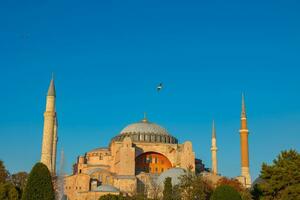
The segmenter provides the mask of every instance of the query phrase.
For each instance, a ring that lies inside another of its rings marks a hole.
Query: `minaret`
[[[58,123],[57,116],[55,115],[54,125],[53,136],[53,142],[52,157],[52,171],[55,176],[56,170],[56,161],[57,149],[58,135],[57,137]]]
[[[55,171],[52,170],[55,168],[55,161],[53,161],[53,146],[57,147],[54,144],[54,138],[55,122],[56,118],[55,107],[55,96],[56,98],[55,91],[54,80],[52,77],[48,91],[46,99],[46,109],[44,113],[44,121],[43,138],[42,145],[41,162],[45,164],[48,168],[51,174],[55,176]]]
[[[251,187],[251,180],[249,166],[249,158],[248,139],[248,135],[249,133],[247,125],[246,109],[245,105],[244,96],[242,93],[242,103],[241,122],[240,136],[241,152],[241,176],[245,178],[245,181],[246,187]]]
[[[216,133],[214,121],[213,120],[212,129],[212,134],[211,147],[212,163],[212,172],[215,176],[216,175],[218,174],[217,165],[217,151],[218,149],[216,145]]]

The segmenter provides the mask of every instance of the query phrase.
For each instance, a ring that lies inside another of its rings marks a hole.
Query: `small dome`
[[[86,173],[89,175],[91,175],[97,172],[103,172],[110,173],[108,170],[100,168],[90,168],[92,169],[88,169]]]
[[[92,152],[105,151],[109,151],[107,147],[100,147],[93,149],[88,152]]]
[[[160,174],[157,180],[157,184],[162,187],[164,186],[164,182],[167,177],[169,177],[173,180],[171,180],[172,182],[173,187],[174,185],[178,185],[180,183],[180,179],[179,179],[182,175],[186,174],[186,171],[182,168],[172,168]]]
[[[119,192],[119,191],[116,187],[109,185],[101,185],[99,186],[98,186],[96,190],[93,191],[109,192]]]
[[[166,129],[154,123],[149,122],[147,119],[144,119],[140,122],[131,124],[124,128],[121,132],[121,134],[125,134],[142,133],[148,133],[162,135],[169,135]]]

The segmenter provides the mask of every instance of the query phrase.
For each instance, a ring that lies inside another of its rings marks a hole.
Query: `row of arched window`
[[[123,140],[124,138],[130,136],[133,141],[150,142],[167,143],[177,144],[178,142],[178,141],[175,137],[168,135],[149,134],[138,133],[135,133],[131,134],[125,134],[119,135],[114,138],[114,140]]]

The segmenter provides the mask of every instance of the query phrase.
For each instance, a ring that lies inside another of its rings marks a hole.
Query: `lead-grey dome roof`
[[[115,187],[110,185],[106,185],[105,184],[98,186],[95,191],[94,189],[93,191],[110,192],[119,192],[119,190]]]
[[[174,137],[168,133],[168,131],[164,128],[154,123],[149,122],[145,117],[142,121],[128,125],[120,132],[121,133],[113,138],[112,137],[112,141],[123,141],[124,138],[129,137],[130,137],[133,142],[137,142],[156,143],[164,143],[177,144],[178,140]]]
[[[147,119],[144,119],[140,122],[134,123],[127,126],[121,131],[121,134],[126,134],[139,133],[143,134],[148,133],[162,135],[169,135],[169,134],[166,129],[154,123],[149,122]]]
[[[186,171],[182,168],[172,168],[160,174],[156,181],[157,185],[164,187],[162,186],[164,186],[164,182],[167,177],[170,177],[171,179],[172,185],[174,186],[179,184],[180,182],[180,177],[186,174]]]

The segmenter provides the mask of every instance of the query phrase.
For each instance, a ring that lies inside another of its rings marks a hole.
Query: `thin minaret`
[[[212,127],[212,134],[211,147],[212,163],[212,172],[215,176],[216,175],[218,174],[217,161],[217,151],[218,149],[216,143],[216,135],[215,124],[213,120]]]
[[[53,136],[53,142],[52,157],[52,171],[55,176],[56,168],[56,161],[57,149],[58,135],[57,137],[58,124],[57,115],[55,115],[54,125]]]
[[[55,129],[56,116],[55,107],[55,100],[56,96],[55,91],[54,80],[52,76],[46,99],[46,109],[44,113],[44,121],[43,138],[42,145],[41,162],[45,164],[48,168],[51,174],[55,176],[55,170],[54,172],[55,166],[55,160],[53,159],[54,153],[54,148],[56,148],[56,144],[54,144],[55,137],[57,137]]]
[[[240,135],[241,153],[241,176],[245,178],[245,183],[246,187],[251,187],[251,179],[249,167],[249,156],[248,139],[249,131],[247,125],[246,107],[245,104],[244,96],[242,93],[242,103],[241,120],[241,124]]]

